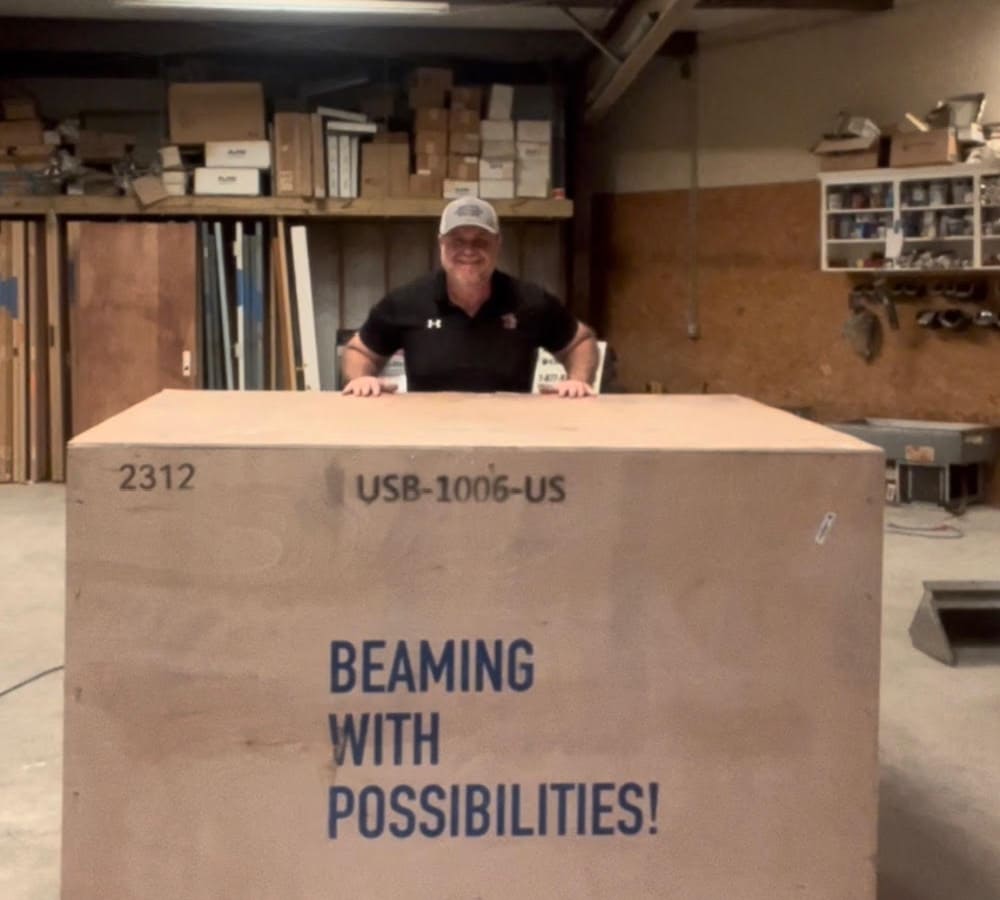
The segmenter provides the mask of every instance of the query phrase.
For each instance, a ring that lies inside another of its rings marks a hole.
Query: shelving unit
[[[948,273],[1000,269],[1000,250],[994,242],[1000,242],[1000,168],[967,164],[914,168],[882,169],[821,174],[821,265],[822,271],[851,272]],[[948,257],[967,261],[967,265],[902,266],[878,264],[885,259],[876,249],[885,246],[887,236],[897,227],[903,230],[903,255],[939,249],[938,258],[947,262]]]
[[[60,196],[0,197],[0,217],[21,216],[43,216],[52,211],[58,216],[79,217],[131,216],[160,217],[214,217],[241,216],[259,218],[275,217],[328,219],[355,218],[417,219],[438,217],[448,201],[436,198],[338,199],[315,200],[278,197],[169,197],[148,207],[142,207],[134,197]],[[526,199],[491,201],[501,219],[570,219],[573,215],[573,201],[566,199]]]

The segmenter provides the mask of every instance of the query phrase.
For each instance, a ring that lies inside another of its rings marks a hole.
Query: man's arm
[[[556,392],[562,397],[580,397],[589,396],[595,393],[591,386],[597,369],[599,354],[596,340],[592,329],[578,322],[576,333],[568,345],[561,351],[554,355],[567,371],[567,380],[556,384]]]
[[[342,360],[342,377],[345,384],[343,394],[361,396],[378,396],[383,390],[381,383],[377,377],[387,363],[387,357],[378,355],[364,344],[359,335],[354,335],[344,349]]]

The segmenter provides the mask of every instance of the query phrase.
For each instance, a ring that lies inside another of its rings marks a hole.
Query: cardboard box
[[[503,160],[481,159],[479,163],[479,176],[480,181],[491,180],[513,180],[515,176],[515,160]]]
[[[416,110],[415,119],[415,131],[419,133],[438,132],[447,132],[449,128],[449,111],[444,108],[421,108]]]
[[[171,142],[180,145],[203,144],[214,141],[267,140],[263,86],[255,82],[210,82],[206,83],[173,83],[168,86],[169,129]]]
[[[89,163],[113,163],[124,159],[135,144],[136,136],[129,134],[117,134],[82,130],[76,143],[75,154],[83,161]]]
[[[450,107],[454,110],[467,110],[474,111],[477,115],[477,119],[482,110],[483,94],[482,87],[458,86],[450,89]]]
[[[958,146],[954,130],[950,128],[940,128],[926,132],[898,133],[894,134],[891,139],[890,165],[894,167],[925,166],[957,162],[959,158]]]
[[[476,155],[480,154],[481,142],[477,127],[476,133],[464,132],[457,132],[453,131],[449,133],[449,150],[453,153],[463,155]]]
[[[479,196],[484,199],[513,199],[515,196],[515,183],[512,177],[508,179],[501,179],[481,180],[479,184]]]
[[[410,149],[408,141],[408,134],[406,143],[394,142],[388,143],[388,196],[393,197],[409,196],[410,159]]]
[[[393,117],[396,111],[397,91],[394,87],[389,86],[377,85],[364,90],[359,99],[359,109],[367,118],[374,121],[385,120]]]
[[[411,72],[408,79],[408,84],[411,89],[415,87],[432,87],[447,91],[453,86],[453,74],[451,69],[438,67],[418,67]]]
[[[414,151],[417,156],[425,155],[446,156],[448,152],[448,132],[443,132],[434,131],[432,132],[417,132],[414,141]]]
[[[45,143],[43,122],[35,120],[24,120],[22,121],[0,121],[0,148],[6,148],[16,146],[35,146]]]
[[[518,142],[530,142],[551,144],[552,138],[552,122],[548,120],[518,120],[516,124],[516,138]]]
[[[379,132],[372,136],[373,142],[378,143],[401,144],[409,144],[410,136],[408,132]]]
[[[52,146],[45,144],[40,145],[18,146],[7,148],[7,152],[3,153],[0,149],[0,157],[6,162],[34,162],[47,161],[52,157],[55,150]]]
[[[515,185],[517,197],[538,198],[544,199],[549,197],[551,192],[551,180],[549,174],[519,169],[516,175]]]
[[[273,121],[274,165],[272,192],[276,196],[311,197],[315,195],[315,182],[313,170],[314,120],[310,114],[281,112],[275,114]],[[325,170],[325,159],[318,162]]]
[[[879,153],[877,149],[858,152],[818,155],[819,169],[824,172],[837,171],[863,170],[877,168],[879,164]]]
[[[417,154],[415,158],[415,170],[417,174],[428,175],[434,176],[442,179],[448,175],[448,156],[439,154]]]
[[[443,185],[443,196],[448,199],[453,199],[465,196],[478,196],[479,189],[479,185],[478,181],[472,180],[467,180],[445,179]]]
[[[884,460],[878,449],[778,410],[732,396],[606,395],[584,403],[539,402],[538,397],[417,394],[364,403],[327,392],[172,391],[159,394],[75,438],[68,449],[63,891],[71,900],[275,898],[357,897],[372,900],[439,898],[774,900],[799,892],[813,900],[875,900],[878,787],[877,741]]]
[[[418,110],[424,108],[443,108],[446,104],[447,92],[444,88],[433,87],[411,87],[408,92],[408,104],[411,110]]]
[[[452,108],[449,112],[449,130],[453,132],[466,132],[475,133],[479,131],[480,125],[480,116],[477,110],[461,109]]]
[[[40,118],[37,105],[33,98],[6,98],[2,100],[3,119],[9,121],[32,120],[36,120]]]
[[[214,168],[200,167],[195,170],[194,185],[194,194],[210,196],[260,196],[260,170],[244,168]]]
[[[514,142],[515,136],[514,123],[511,121],[489,119],[485,119],[480,122],[480,136],[483,141],[507,141]]]
[[[178,147],[174,146],[166,146],[159,149],[160,164],[165,169],[180,169],[183,165],[181,155]]]
[[[510,85],[494,84],[490,86],[487,105],[487,118],[497,120],[510,119],[512,114],[514,89]]]
[[[481,148],[480,155],[484,158],[498,160],[511,160],[516,159],[516,155],[515,142],[511,140],[503,140],[499,141],[487,140],[481,141]]]
[[[409,196],[424,198],[441,198],[443,194],[443,179],[438,176],[417,173],[409,175]]]
[[[369,142],[361,145],[360,197],[375,199],[387,197],[388,193],[389,151],[391,145],[384,143],[377,143]]]
[[[516,154],[519,161],[530,162],[534,161],[548,165],[551,163],[551,145],[546,143],[517,141],[516,146]]]
[[[269,170],[271,166],[271,144],[267,141],[240,141],[236,142],[208,142],[205,146],[205,166],[210,167],[231,167],[254,168],[264,170]]]
[[[181,171],[165,171],[160,176],[165,190],[168,195],[177,196],[182,196],[188,193],[189,180],[187,172]]]
[[[448,178],[460,181],[476,181],[479,177],[479,158],[475,156],[461,156],[452,154],[448,158]]]

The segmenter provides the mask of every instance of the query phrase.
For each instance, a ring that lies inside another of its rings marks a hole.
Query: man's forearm
[[[591,384],[595,376],[599,357],[597,343],[593,335],[589,334],[569,349],[560,360],[566,369],[568,379]]]
[[[352,379],[368,376],[378,376],[386,361],[350,344],[349,343],[344,350],[342,360],[342,372],[344,381],[349,383]]]

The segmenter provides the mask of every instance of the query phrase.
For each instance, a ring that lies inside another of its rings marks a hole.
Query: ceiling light
[[[449,4],[445,2],[427,2],[423,0],[289,0],[285,3],[280,0],[114,0],[115,6],[133,8],[165,8],[199,10],[218,10],[248,12],[273,12],[326,15],[377,15],[381,14],[408,15],[445,14],[449,13]]]

